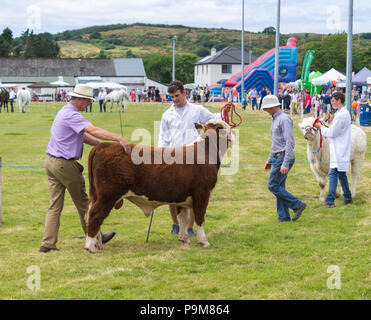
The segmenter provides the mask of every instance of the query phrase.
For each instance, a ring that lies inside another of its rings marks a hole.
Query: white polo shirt
[[[182,108],[178,108],[173,105],[163,114],[161,121],[158,145],[160,147],[174,147],[186,145],[194,141],[199,135],[194,123],[198,123],[203,124],[212,119],[220,119],[220,113],[214,114],[201,105],[192,104],[187,101],[186,105]]]

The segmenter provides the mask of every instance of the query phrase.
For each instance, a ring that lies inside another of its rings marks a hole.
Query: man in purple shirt
[[[39,251],[45,253],[51,250],[58,250],[56,247],[60,222],[60,216],[63,208],[65,191],[67,189],[78,211],[82,228],[86,234],[86,223],[84,218],[87,206],[88,198],[85,187],[85,182],[82,172],[84,167],[76,161],[82,157],[83,148],[83,144],[96,145],[101,141],[97,139],[116,141],[122,145],[128,154],[130,151],[130,144],[120,136],[93,125],[80,114],[90,103],[93,99],[92,88],[86,85],[77,84],[72,92],[69,93],[71,99],[69,103],[63,107],[57,114],[52,125],[50,139],[46,152],[45,168],[48,178],[50,198],[50,205],[46,217],[44,233],[41,246]],[[116,232],[111,232],[102,235],[102,242],[105,243],[112,239]]]
[[[295,157],[293,150],[295,145],[293,126],[293,120],[281,110],[281,105],[277,97],[273,95],[268,95],[264,97],[262,104],[262,109],[271,115],[273,119],[271,127],[271,132],[272,144],[270,154],[264,168],[266,171],[271,170],[268,182],[268,189],[276,196],[276,200],[278,219],[279,222],[291,221],[289,210],[290,207],[294,212],[293,221],[296,221],[301,215],[306,206],[307,205],[291,194],[286,189],[286,183],[287,175],[294,163]]]

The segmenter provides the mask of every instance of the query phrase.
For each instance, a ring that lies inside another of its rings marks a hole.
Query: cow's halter
[[[322,147],[322,139],[323,139],[322,137],[321,130],[319,130],[318,129],[312,126],[309,126],[309,125],[304,128],[306,130],[304,131],[313,130],[316,132],[318,132],[319,131],[320,135],[320,146],[318,150],[310,150],[313,155],[315,155],[319,153]]]

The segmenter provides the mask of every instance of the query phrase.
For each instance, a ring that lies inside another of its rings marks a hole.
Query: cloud
[[[96,25],[102,25],[122,23],[130,24],[137,22],[161,24],[181,24],[185,26],[236,29],[241,29],[242,9],[242,0],[179,0],[175,1],[167,0],[107,0],[103,1],[81,0],[61,0],[57,1],[43,0],[36,0],[32,1],[20,0],[16,1],[2,0],[2,9],[0,13],[0,28],[10,27],[16,36],[27,29],[30,19],[27,9],[31,6],[40,9],[40,21],[39,28],[34,32],[47,32],[54,33]],[[281,21],[280,28],[282,33],[307,32],[326,33],[344,30],[347,25],[347,6],[340,6],[338,0],[329,0],[325,2],[318,0],[303,0],[294,5],[292,1],[282,0],[281,5]],[[260,31],[269,26],[275,26],[276,20],[277,0],[245,0],[245,31]],[[370,0],[356,0],[354,4],[354,32],[371,32],[371,19],[370,21],[371,4]],[[335,8],[338,12],[329,12],[327,8]]]

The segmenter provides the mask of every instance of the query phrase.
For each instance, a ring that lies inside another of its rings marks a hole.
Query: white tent
[[[2,87],[11,88],[17,87],[17,84],[4,84],[0,82],[0,86]]]
[[[346,76],[338,71],[336,69],[332,68],[321,76],[313,79],[312,81],[312,85],[325,85],[329,82],[332,81],[339,82],[345,80],[346,80]]]
[[[72,87],[74,86],[70,84],[61,80],[56,81],[50,83],[53,85],[63,87]]]
[[[127,87],[123,85],[118,84],[113,82],[89,82],[85,84],[95,89],[103,88],[114,89],[126,89],[127,91]]]

